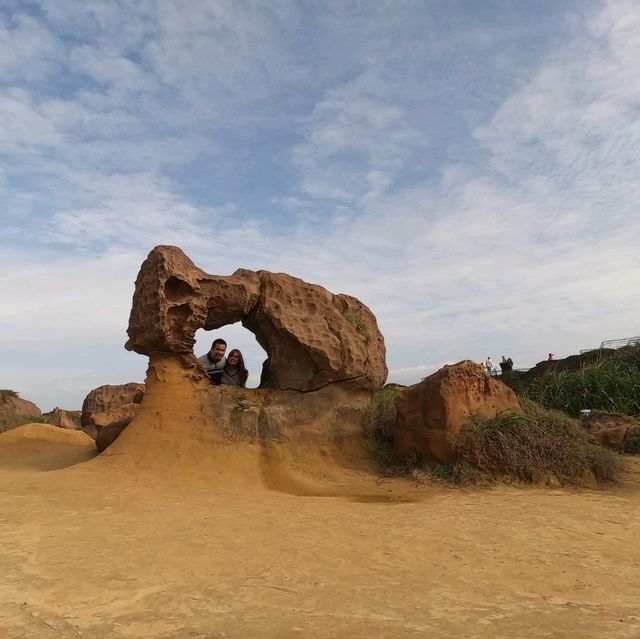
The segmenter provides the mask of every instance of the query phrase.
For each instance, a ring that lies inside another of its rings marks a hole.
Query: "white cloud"
[[[387,341],[391,380],[411,383],[446,361],[510,354],[518,365],[532,364],[551,349],[559,355],[638,331],[640,264],[639,178],[640,12],[635,2],[612,2],[566,22],[545,14],[532,26],[525,16],[503,28],[483,8],[470,17],[452,10],[446,21],[412,3],[359,11],[329,4],[318,15],[286,2],[259,7],[228,2],[189,2],[188,8],[171,2],[107,3],[89,1],[81,3],[40,3],[46,19],[22,15],[0,28],[0,101],[3,219],[0,345],[12,366],[5,371],[35,393],[53,369],[29,382],[24,362],[37,362],[41,349],[82,359],[75,381],[72,361],[55,389],[77,406],[79,389],[89,377],[83,353],[98,354],[123,382],[132,368],[122,347],[134,281],[139,265],[154,244],[178,244],[204,270],[225,275],[240,267],[283,271],[360,298],[374,309]],[[227,331],[245,350],[254,348],[251,335]],[[254,376],[262,357],[259,349],[251,355]]]

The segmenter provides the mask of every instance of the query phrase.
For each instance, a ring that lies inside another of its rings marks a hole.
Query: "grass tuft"
[[[577,421],[560,412],[548,410],[533,402],[525,400],[523,404],[525,415],[501,412],[493,420],[476,416],[460,429],[453,442],[460,458],[490,477],[505,476],[529,483],[585,484],[593,477],[599,484],[614,481],[623,461],[618,454],[590,443]]]
[[[345,320],[354,325],[356,329],[356,332],[365,337],[369,336],[368,335],[368,328],[366,322],[359,317],[353,314],[344,315]]]

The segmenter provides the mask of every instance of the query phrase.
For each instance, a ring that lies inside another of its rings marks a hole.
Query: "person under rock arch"
[[[238,349],[232,349],[227,357],[227,362],[223,369],[223,371],[220,383],[224,385],[230,385],[245,388],[248,376],[248,372],[245,366],[243,357],[241,351]]]
[[[227,363],[227,358],[224,356],[228,345],[224,339],[218,338],[213,341],[211,348],[208,353],[198,358],[198,361],[204,368],[211,384],[218,385],[220,384],[224,372],[224,368]]]

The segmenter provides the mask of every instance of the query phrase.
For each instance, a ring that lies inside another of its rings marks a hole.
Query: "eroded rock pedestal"
[[[257,466],[273,468],[273,464],[264,464],[266,456],[285,456],[296,466],[313,457],[345,467],[362,468],[372,465],[362,430],[362,417],[371,397],[368,392],[330,385],[314,392],[266,389],[244,389],[228,386],[211,386],[201,368],[185,355],[155,352],[150,356],[144,399],[130,424],[104,453],[108,457],[112,455],[127,456],[146,466],[159,466],[168,470],[177,465],[215,474],[224,470],[218,467],[221,450],[236,447],[246,456],[234,462],[240,466],[233,471],[240,474],[256,472]],[[247,462],[248,453],[255,457]]]

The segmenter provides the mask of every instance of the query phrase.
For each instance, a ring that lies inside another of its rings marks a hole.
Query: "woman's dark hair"
[[[238,356],[237,372],[242,385],[246,383],[248,376],[248,371],[245,366],[243,357],[241,351],[238,349],[232,349],[227,356],[227,364],[225,364],[225,369],[227,368],[229,359],[233,354],[237,354]]]

